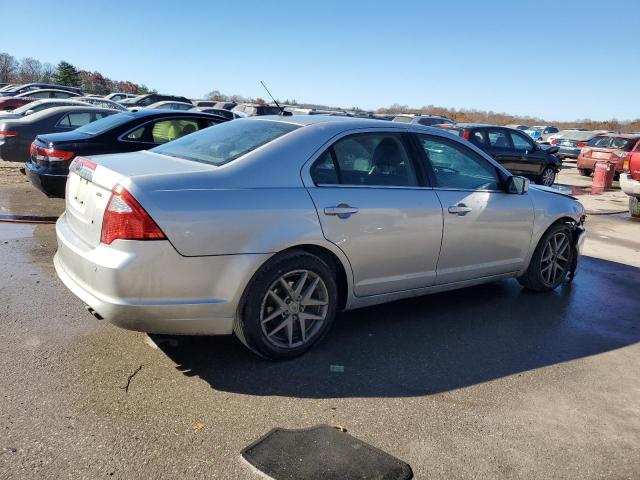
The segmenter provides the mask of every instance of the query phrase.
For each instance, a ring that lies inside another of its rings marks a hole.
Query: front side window
[[[64,92],[52,92],[51,94],[51,98],[68,98],[72,96],[70,93]]]
[[[510,144],[507,136],[506,131],[499,129],[492,129],[488,131],[488,137],[489,143],[491,147],[498,148],[509,148]]]
[[[416,171],[403,144],[402,137],[394,133],[368,133],[348,136],[338,141],[314,163],[311,172],[315,185],[339,183],[346,185],[363,186],[418,186]]]
[[[38,92],[29,95],[29,98],[41,98],[39,99],[46,98],[50,98],[50,92]]]
[[[198,130],[198,122],[194,119],[172,119],[170,120],[163,120],[154,123],[151,129],[151,135],[153,143],[162,144],[195,132]]]
[[[521,135],[515,132],[509,132],[514,148],[514,149],[522,151],[532,151],[534,148],[532,143],[528,139]]]
[[[436,177],[437,186],[441,188],[468,190],[500,190],[500,181],[496,168],[488,161],[457,142],[447,139],[422,134],[418,134],[418,138]]]

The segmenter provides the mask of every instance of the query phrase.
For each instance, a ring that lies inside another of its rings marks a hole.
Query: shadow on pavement
[[[339,317],[325,340],[306,355],[286,362],[269,362],[258,358],[248,351],[233,337],[172,337],[153,335],[154,340],[185,375],[200,377],[217,390],[254,395],[287,396],[305,398],[343,397],[394,397],[427,395],[468,386],[525,371],[602,353],[636,343],[640,340],[640,326],[636,322],[640,284],[640,268],[583,256],[578,276],[572,284],[565,284],[556,292],[537,294],[522,290],[517,282],[510,280],[348,312]],[[344,366],[344,373],[331,373],[330,365]]]

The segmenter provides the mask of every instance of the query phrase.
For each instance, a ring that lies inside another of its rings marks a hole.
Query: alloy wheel
[[[545,186],[552,186],[555,180],[555,172],[550,168],[546,168],[542,175],[542,184]]]
[[[312,271],[308,270],[294,270],[281,276],[270,285],[263,299],[260,312],[260,324],[264,335],[267,341],[280,348],[290,349],[299,347],[313,340],[321,330],[327,316],[329,304],[329,297],[327,288],[321,277]]]
[[[566,272],[569,266],[570,241],[568,236],[563,232],[558,232],[551,236],[544,247],[541,259],[541,275],[544,283],[548,286],[554,286],[563,276]]]

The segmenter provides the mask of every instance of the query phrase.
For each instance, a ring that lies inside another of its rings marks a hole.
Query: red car
[[[620,176],[620,184],[621,188],[629,197],[629,210],[632,217],[640,218],[640,142],[639,142],[627,156],[623,163],[623,168],[624,172]]]
[[[31,98],[21,97],[0,97],[0,111],[11,111],[26,104],[35,101]]]
[[[632,150],[635,150],[640,142],[640,135],[634,134],[601,134],[588,141],[585,147],[583,147],[577,159],[577,168],[581,175],[588,176],[593,172],[596,162],[601,161],[609,161],[615,164],[616,173],[621,174],[623,170],[624,161]]]

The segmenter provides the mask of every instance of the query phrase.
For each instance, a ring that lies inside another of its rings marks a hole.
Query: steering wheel
[[[451,167],[445,166],[438,166],[433,168],[437,172],[445,172],[450,173],[457,174],[460,172],[459,171]]]

